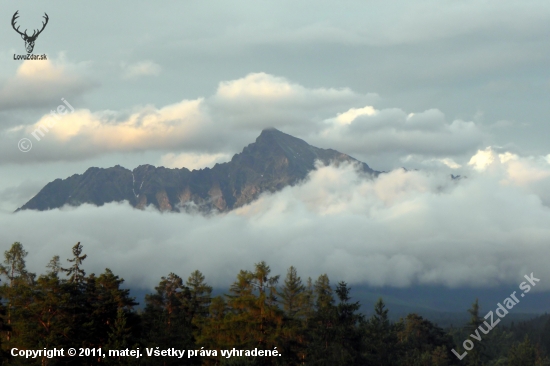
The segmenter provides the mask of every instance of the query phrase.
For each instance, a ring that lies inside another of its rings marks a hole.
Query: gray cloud
[[[448,122],[441,111],[433,109],[418,113],[409,113],[397,108],[378,110],[370,106],[377,102],[378,96],[372,93],[363,95],[346,88],[307,88],[283,78],[263,73],[253,73],[239,79],[221,82],[212,97],[186,100],[159,108],[151,106],[137,107],[131,111],[100,111],[78,110],[57,120],[45,116],[33,125],[5,132],[5,139],[12,141],[4,145],[6,161],[26,162],[71,159],[84,159],[97,155],[115,152],[156,150],[191,153],[228,154],[238,151],[253,140],[262,128],[275,127],[322,147],[335,148],[343,152],[376,159],[396,160],[411,155],[442,158],[469,154],[481,146],[484,135],[475,123],[458,120]],[[16,141],[24,136],[32,140],[35,146],[30,152],[22,154],[15,150]],[[41,138],[37,142],[30,135]]]
[[[76,98],[80,97],[84,93],[97,86],[97,83],[83,76],[82,69],[83,65],[73,65],[65,61],[63,56],[56,61],[49,60],[37,61],[26,61],[21,64],[17,70],[16,75],[0,83],[0,111],[6,110],[17,109],[54,108],[59,104],[61,98],[69,96]]]

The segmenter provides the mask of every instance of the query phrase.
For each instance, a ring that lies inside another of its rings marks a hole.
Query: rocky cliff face
[[[128,201],[133,207],[142,208],[151,204],[163,211],[176,211],[194,208],[204,212],[215,210],[223,212],[246,204],[254,200],[263,192],[273,192],[303,180],[315,167],[315,161],[319,160],[325,164],[344,162],[358,162],[365,173],[375,175],[379,173],[362,163],[347,155],[334,150],[316,148],[299,139],[274,129],[265,129],[255,142],[245,147],[241,153],[234,155],[230,162],[216,165],[212,168],[191,171],[185,168],[173,169],[143,165],[131,171],[120,166],[104,169],[91,167],[82,175],[76,174],[63,180],[57,179],[49,183],[34,197],[19,209],[46,210],[61,207],[67,204],[75,206],[85,203],[93,204],[99,206],[111,202]]]

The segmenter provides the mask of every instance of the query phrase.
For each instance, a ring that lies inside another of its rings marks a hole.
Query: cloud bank
[[[153,210],[138,211],[123,203],[96,208],[88,205],[45,212],[24,212],[0,215],[0,226],[11,228],[0,233],[2,243],[21,241],[29,252],[28,263],[35,271],[42,271],[51,256],[58,254],[65,258],[69,256],[71,246],[80,240],[89,256],[85,270],[97,273],[108,267],[125,278],[130,286],[151,287],[170,271],[186,276],[195,269],[200,269],[214,286],[227,286],[235,277],[239,269],[250,268],[254,262],[266,260],[275,273],[283,274],[290,265],[296,266],[303,277],[329,273],[332,279],[378,286],[384,285],[401,287],[417,284],[478,287],[517,284],[524,274],[533,272],[540,278],[550,278],[550,270],[547,265],[550,237],[550,197],[544,195],[550,187],[550,165],[546,159],[498,154],[489,148],[476,153],[464,170],[468,177],[454,180],[445,174],[398,170],[380,175],[376,180],[369,180],[357,173],[354,166],[320,167],[301,184],[273,194],[267,194],[251,204],[226,214],[207,217],[189,214],[162,214]],[[550,283],[541,281],[536,289],[550,289]]]
[[[480,127],[471,121],[455,120],[449,121],[441,111],[434,109],[418,112],[407,112],[397,108],[378,109],[373,106],[379,98],[376,94],[359,94],[347,88],[308,88],[283,78],[264,73],[253,73],[239,79],[220,82],[215,94],[209,97],[186,100],[159,108],[151,105],[139,106],[129,111],[94,111],[80,109],[60,117],[54,124],[49,114],[30,125],[20,125],[4,131],[0,138],[5,144],[0,150],[7,158],[3,162],[31,163],[40,161],[81,160],[104,154],[122,152],[166,151],[173,154],[198,155],[205,157],[206,161],[215,161],[221,155],[231,155],[255,139],[262,128],[274,127],[301,138],[316,146],[337,149],[369,162],[372,157],[383,163],[414,157],[421,160],[436,159],[449,162],[454,159],[469,156],[483,145],[484,135]],[[30,136],[50,125],[46,136],[34,143],[33,150],[22,155],[16,148],[18,139]]]

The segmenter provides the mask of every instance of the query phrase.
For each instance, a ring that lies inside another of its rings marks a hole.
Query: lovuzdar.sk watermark
[[[487,334],[502,320],[499,318],[504,318],[514,306],[518,304],[520,300],[516,295],[516,290],[510,294],[511,295],[501,302],[505,304],[498,303],[495,312],[498,317],[494,317],[493,311],[489,311],[483,318],[487,320],[475,330],[473,334],[470,334],[470,337],[478,342],[482,341],[482,334]],[[519,296],[523,298],[536,284],[540,279],[534,277],[533,273],[523,276],[528,281],[520,283],[519,288],[522,292]],[[467,338],[463,343],[463,348],[466,350],[460,355],[456,350],[452,349],[452,351],[457,358],[461,361],[474,347],[474,342]],[[489,319],[490,324],[486,321]]]
[[[19,31],[20,26],[17,26],[16,21],[19,17],[17,10],[13,15],[11,23],[13,28],[21,37],[24,40],[27,53],[26,55],[24,54],[20,55],[14,54],[14,60],[47,60],[47,54],[37,55],[32,54],[35,44],[36,39],[42,32],[45,28],[49,20],[47,13],[43,13],[46,14],[42,17],[46,20],[42,22],[42,27],[40,30],[36,29],[34,30],[32,35],[27,34],[27,29],[23,32]]]
[[[46,54],[38,55],[30,54],[24,55],[20,55],[14,54],[14,60],[47,60],[47,56]]]

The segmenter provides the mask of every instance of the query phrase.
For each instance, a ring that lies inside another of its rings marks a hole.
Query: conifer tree
[[[529,339],[530,338],[526,335],[523,342],[516,345],[512,346],[508,354],[508,366],[518,366],[535,365],[537,360],[537,356],[536,349]]]
[[[277,285],[280,275],[270,276],[271,270],[265,261],[256,264],[252,282],[254,287],[256,287],[258,294],[256,306],[259,310],[258,319],[259,325],[257,341],[258,347],[266,349],[271,349],[278,344],[278,337],[282,323],[283,315],[277,305]]]
[[[301,310],[299,314],[306,324],[310,318],[314,315],[315,309],[315,303],[314,305],[315,300],[314,287],[311,277],[308,277],[303,294],[302,299]]]
[[[291,319],[296,318],[299,314],[302,307],[305,288],[300,277],[297,275],[297,271],[295,267],[291,266],[288,270],[285,280],[280,292],[281,303],[286,316]]]
[[[365,357],[369,364],[376,364],[392,366],[397,364],[397,355],[396,350],[397,342],[396,327],[389,322],[388,311],[381,297],[379,298],[374,307],[374,313],[364,326],[364,343],[366,352]]]
[[[419,365],[428,363],[434,366],[442,366],[458,364],[456,357],[450,358],[452,354],[451,349],[455,347],[450,336],[429,321],[416,314],[408,314],[406,318],[399,323],[397,335],[399,340],[399,364],[404,366],[407,365]]]
[[[132,342],[132,329],[127,323],[127,316],[126,312],[123,308],[119,307],[117,311],[117,315],[113,325],[108,332],[108,340],[104,347],[104,352],[108,352],[110,350],[123,350],[128,348],[135,349],[138,345]],[[104,359],[107,364],[118,365],[129,365],[135,363],[133,358],[120,356],[118,357],[108,358]]]
[[[468,334],[474,334],[477,329],[478,334],[482,335],[483,334],[478,328],[484,323],[484,319],[479,315],[480,308],[478,299],[476,299],[472,306],[468,311],[471,316],[470,320],[466,327]],[[475,366],[482,366],[486,358],[485,355],[486,343],[482,342],[476,342],[474,348],[468,352],[468,365]]]
[[[340,354],[337,361],[341,364],[362,364],[362,334],[360,327],[364,321],[364,316],[358,312],[361,306],[359,302],[351,302],[350,289],[345,282],[339,282],[335,290],[339,301],[337,308],[337,312],[336,337]]]
[[[190,295],[188,304],[190,321],[192,325],[195,338],[200,338],[200,332],[208,315],[210,306],[212,299],[211,300],[212,287],[205,282],[205,277],[199,270],[195,270],[189,277],[186,283]]]
[[[233,339],[226,317],[228,310],[226,302],[223,296],[217,296],[213,298],[209,307],[209,314],[204,323],[197,339],[197,345],[206,347],[204,349],[217,350],[220,355],[221,349],[230,349],[234,347]],[[203,358],[203,365],[219,365],[218,357]]]
[[[65,332],[66,338],[66,347],[78,348],[83,347],[90,338],[88,334],[95,334],[91,328],[93,321],[88,315],[92,312],[89,293],[95,279],[95,274],[85,277],[85,272],[82,267],[83,261],[87,258],[87,254],[82,254],[83,247],[78,241],[72,248],[73,259],[67,259],[68,263],[73,263],[72,267],[66,268],[60,267],[55,257],[49,262],[50,272],[60,271],[65,273],[68,277],[63,286],[69,298],[67,302],[66,311],[68,315],[67,327]]]
[[[113,328],[117,319],[121,316],[118,312],[122,311],[125,323],[128,319],[132,324],[137,322],[135,315],[130,312],[133,307],[138,304],[130,296],[129,290],[120,288],[125,281],[108,269],[99,276],[91,275],[85,278],[85,285],[84,289],[85,305],[87,313],[87,321],[82,325],[86,331],[86,336],[84,340],[84,347],[100,348],[105,346],[109,341],[109,333],[113,333]]]
[[[49,275],[59,276],[58,275],[58,274],[62,269],[61,270],[60,257],[57,255],[55,255],[50,261],[46,267],[49,269],[47,273]]]
[[[9,281],[10,288],[11,288],[18,279],[28,283],[31,283],[35,276],[27,271],[26,266],[25,258],[28,254],[28,253],[20,242],[14,242],[9,250],[4,252],[4,265],[0,265],[0,274],[4,275]]]
[[[255,307],[256,299],[252,282],[252,274],[248,271],[240,270],[236,280],[231,286],[229,290],[230,294],[226,294],[227,300],[228,312],[226,318],[229,330],[228,334],[231,338],[231,343],[238,347],[243,348],[254,342],[252,334],[255,329],[255,324],[251,321],[253,316],[252,313],[256,311]]]
[[[282,331],[282,342],[281,346],[285,356],[285,360],[290,363],[293,361],[298,362],[305,359],[305,349],[306,345],[305,334],[305,325],[304,314],[306,307],[306,287],[302,284],[302,280],[298,275],[295,267],[291,266],[288,270],[284,283],[280,290],[280,302],[285,314]]]
[[[6,301],[6,323],[7,327],[6,336],[6,344],[9,348],[14,342],[13,337],[18,335],[22,338],[28,336],[23,330],[27,325],[27,320],[23,312],[25,308],[31,301],[32,286],[36,275],[27,271],[25,259],[28,253],[20,242],[14,242],[10,249],[4,252],[4,264],[0,266],[0,274],[4,276],[8,281],[1,287],[1,295]],[[22,344],[23,339],[19,339],[17,344]]]
[[[256,347],[264,349],[270,349],[277,345],[283,317],[281,312],[277,305],[277,296],[276,286],[279,276],[270,276],[270,267],[263,261],[256,264],[254,272],[245,271],[241,270],[231,288],[227,303],[230,311],[228,312],[227,321],[234,344],[238,347]]]
[[[316,300],[315,305],[317,310],[326,308],[330,308],[334,303],[333,291],[331,287],[329,278],[327,274],[323,274],[317,279],[314,285],[314,292]]]
[[[143,317],[143,328],[146,332],[144,335],[144,342],[147,347],[155,347],[161,345],[166,348],[187,349],[192,349],[194,345],[189,307],[189,303],[191,298],[190,291],[183,283],[182,278],[172,272],[166,277],[162,277],[159,285],[155,288],[156,292],[153,294],[146,295],[145,300],[146,305]],[[165,357],[163,361],[163,365],[177,365],[181,364],[181,360]],[[196,357],[190,360],[191,363],[200,362],[200,358]],[[153,364],[157,361],[151,358],[144,361]]]
[[[66,287],[60,279],[55,271],[51,271],[46,274],[40,276],[36,282],[32,292],[32,301],[26,309],[26,316],[28,323],[27,331],[32,338],[31,343],[35,344],[47,349],[62,348],[66,346],[66,340],[69,336],[68,331],[72,325],[72,318],[67,310],[70,308],[70,294]],[[50,359],[42,356],[42,365],[56,364],[60,358]]]
[[[79,284],[83,282],[85,275],[85,271],[81,268],[83,261],[87,258],[87,254],[81,255],[83,247],[79,242],[72,247],[73,259],[67,259],[67,261],[73,263],[71,267],[66,269],[64,268],[59,268],[66,273],[69,278],[69,282]]]
[[[329,277],[323,273],[316,281],[314,285],[315,305],[315,311],[312,317],[308,321],[308,351],[306,357],[306,363],[322,365],[334,365],[338,358],[335,340],[336,336],[337,311],[334,302],[333,291],[330,285]]]

